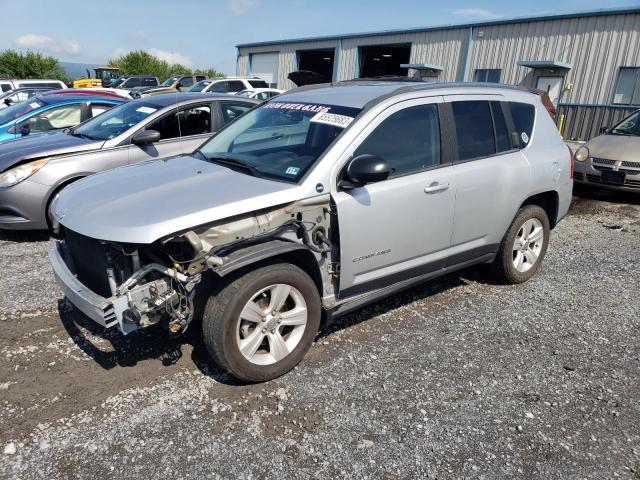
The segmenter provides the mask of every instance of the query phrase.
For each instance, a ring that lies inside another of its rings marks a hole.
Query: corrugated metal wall
[[[471,80],[476,69],[501,68],[501,82],[535,87],[538,76],[564,76],[564,89],[559,103],[572,105],[560,109],[565,115],[564,135],[568,138],[588,139],[604,125],[608,125],[629,110],[612,108],[613,92],[621,66],[640,66],[640,13],[624,13],[556,19],[547,19],[479,26],[474,26],[473,38],[466,80]],[[444,69],[437,80],[450,82],[462,77],[469,28],[452,28],[427,31],[376,35],[341,39],[341,53],[336,55],[339,81],[357,77],[359,66],[359,46],[411,43],[410,62],[438,65]],[[238,63],[238,74],[249,75],[249,53],[280,51],[278,87],[288,89],[294,86],[285,76],[297,68],[296,50],[319,48],[336,48],[339,41],[325,40],[240,48]],[[553,60],[571,64],[571,70],[535,70],[517,65],[520,60]]]
[[[340,69],[340,79],[344,80],[356,78],[358,73],[358,47],[362,46],[392,44],[411,44],[410,63],[425,63],[442,66],[445,70],[440,74],[439,81],[454,81],[459,67],[462,46],[466,35],[466,29],[449,29],[407,34],[373,36],[361,38],[346,39],[342,40],[342,53]]]
[[[640,14],[626,14],[509,24],[475,28],[469,77],[477,68],[502,68],[502,83],[520,84],[534,87],[538,75],[563,75],[563,72],[534,71],[517,65],[518,60],[556,60],[572,64],[572,69],[566,72],[565,85],[572,84],[571,88],[563,92],[561,102],[591,104],[605,104],[611,102],[614,87],[620,66],[640,66]]]
[[[238,75],[250,75],[249,60],[250,54],[272,52],[279,52],[278,84],[278,88],[285,89],[295,88],[295,86],[287,77],[289,73],[297,69],[297,57],[296,52],[300,50],[327,48],[336,48],[337,40],[329,40],[327,41],[291,43],[286,43],[281,45],[260,47],[244,48],[240,48],[240,58],[238,64]]]

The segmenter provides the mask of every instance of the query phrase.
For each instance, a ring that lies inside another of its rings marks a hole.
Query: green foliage
[[[157,76],[161,82],[174,75],[204,74],[208,77],[215,77],[224,76],[224,74],[212,68],[204,70],[199,69],[194,71],[187,67],[179,64],[175,64],[171,65],[167,62],[156,57],[145,51],[140,50],[127,53],[115,59],[109,59],[108,65],[114,67],[118,67],[123,75],[148,75]]]
[[[54,79],[61,80],[67,83],[69,80],[63,67],[61,66],[56,58],[29,51],[25,53],[21,53],[10,49],[0,51],[0,77],[24,79],[38,78],[43,79]]]

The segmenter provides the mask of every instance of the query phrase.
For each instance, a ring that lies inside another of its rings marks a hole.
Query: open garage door
[[[268,83],[270,87],[277,88],[278,79],[279,55],[276,51],[271,53],[260,53],[252,54],[251,59],[251,75],[258,77],[264,80]]]
[[[408,72],[407,68],[402,68],[401,65],[409,63],[411,48],[410,44],[388,45],[366,46],[360,47],[360,78],[378,77],[385,76],[407,76]]]
[[[315,49],[313,50],[302,50],[298,52],[298,70],[303,71],[311,71],[323,78],[320,83],[327,83],[332,81],[333,77],[335,53],[335,49]]]

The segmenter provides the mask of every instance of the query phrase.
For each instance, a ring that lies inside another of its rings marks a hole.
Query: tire
[[[539,269],[547,250],[550,234],[549,220],[544,209],[536,205],[528,205],[521,208],[506,233],[501,243],[492,267],[493,272],[498,279],[510,284],[519,284],[528,281]],[[540,239],[538,231],[542,234]]]
[[[231,281],[207,300],[203,316],[203,335],[206,348],[216,364],[231,375],[243,381],[256,382],[268,381],[284,374],[296,366],[302,359],[314,340],[319,328],[321,316],[321,303],[317,287],[309,276],[299,268],[287,263],[276,263],[257,268]]]

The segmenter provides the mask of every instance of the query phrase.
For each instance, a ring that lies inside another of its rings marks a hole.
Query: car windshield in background
[[[199,150],[206,160],[237,167],[253,175],[269,177],[284,181],[297,182],[360,112],[360,109],[339,106],[303,103],[270,102],[245,114],[214,137]]]
[[[613,134],[624,135],[640,136],[640,111],[638,111],[633,114],[625,119],[616,126],[609,132]]]
[[[148,116],[154,113],[162,107],[152,103],[142,102],[131,102],[116,107],[92,119],[77,127],[69,132],[72,135],[94,140],[108,140],[116,137],[137,124]]]
[[[193,85],[193,87],[188,91],[193,92],[200,92],[206,88],[206,87],[212,83],[211,81],[200,81]]]
[[[178,80],[178,77],[170,77],[161,84],[164,86],[170,86]]]
[[[43,106],[44,104],[43,102],[37,99],[32,99],[27,102],[22,102],[11,106],[0,111],[0,125],[4,125],[16,119],[21,117],[30,112]]]
[[[124,81],[123,77],[118,79],[113,81],[110,86],[111,88],[115,88],[122,84]]]

